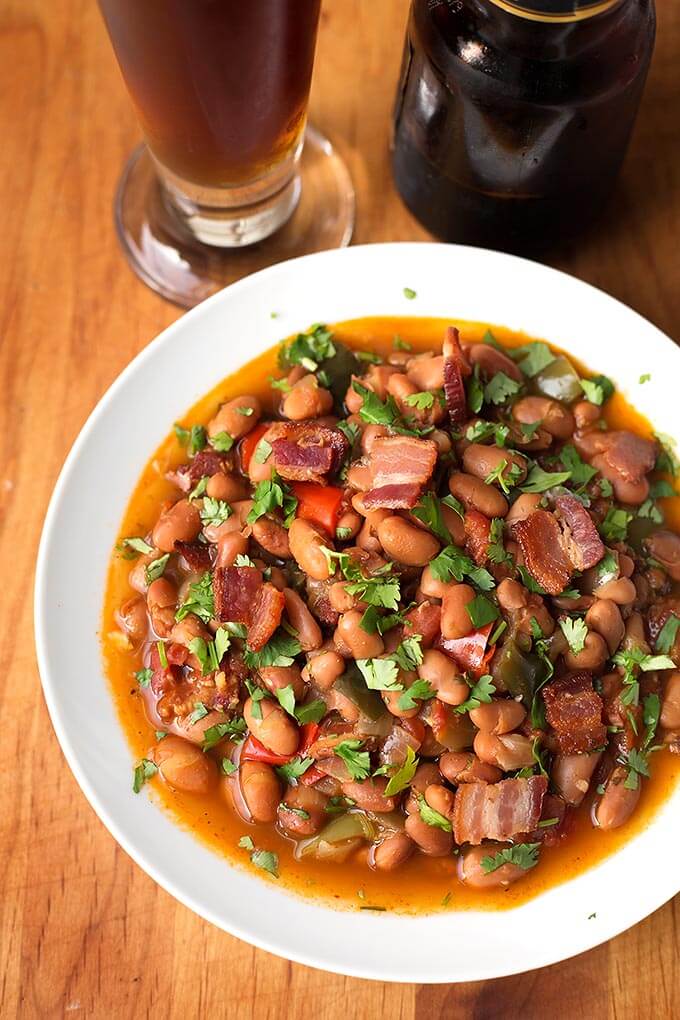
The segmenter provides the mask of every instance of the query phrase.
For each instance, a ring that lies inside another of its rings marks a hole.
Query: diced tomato
[[[462,638],[452,639],[439,638],[438,647],[455,661],[460,668],[471,673],[478,678],[483,674],[494,651],[493,647],[487,649],[487,643],[494,625],[490,623]]]
[[[343,490],[337,487],[325,486],[316,483],[299,481],[290,483],[293,491],[298,500],[297,517],[319,525],[328,533],[330,537],[335,537],[336,529],[343,497]]]
[[[464,526],[467,549],[477,565],[481,566],[486,562],[490,540],[491,520],[483,514],[475,509],[468,509],[464,517]]]
[[[419,718],[416,717],[412,718],[402,718],[399,722],[400,726],[420,743],[421,745],[425,738],[425,725]]]
[[[304,724],[301,728],[301,734],[300,743],[296,754],[303,756],[316,740],[319,732],[319,725],[313,722]]]
[[[326,778],[325,774],[315,766],[311,766],[307,771],[301,775],[299,780],[303,785],[312,786],[321,779]]]
[[[270,427],[271,423],[264,422],[259,424],[241,440],[239,447],[239,452],[241,464],[241,468],[244,474],[247,474],[250,461],[260,440]]]

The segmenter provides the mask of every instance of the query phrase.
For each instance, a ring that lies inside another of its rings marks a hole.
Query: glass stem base
[[[326,138],[308,124],[297,168],[284,180],[280,189],[254,204],[225,209],[210,201],[210,196],[192,195],[190,199],[181,181],[175,188],[166,173],[162,184],[154,159],[145,144],[138,147],[132,154],[122,174],[115,200],[115,223],[123,251],[136,274],[160,295],[184,307],[191,307],[235,280],[279,261],[320,250],[345,246],[350,242],[354,225],[355,195],[347,168]]]

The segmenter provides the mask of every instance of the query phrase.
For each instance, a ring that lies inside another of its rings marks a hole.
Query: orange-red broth
[[[341,865],[310,860],[296,861],[293,855],[294,844],[281,838],[271,825],[247,825],[227,806],[218,792],[205,797],[171,791],[158,776],[149,782],[153,798],[184,827],[233,864],[250,868],[249,853],[237,847],[239,838],[248,832],[256,846],[279,854],[279,884],[291,890],[354,909],[372,906],[410,913],[471,908],[493,910],[514,907],[571,878],[610,855],[650,822],[661,803],[670,795],[680,774],[680,760],[666,751],[651,756],[651,778],[644,781],[639,804],[629,823],[617,830],[604,832],[591,827],[589,800],[581,806],[567,840],[543,853],[537,866],[519,882],[505,890],[480,891],[467,889],[456,878],[457,857],[435,859],[415,854],[395,873],[375,873],[365,865],[365,851]],[[155,741],[152,725],[147,721],[133,674],[142,664],[138,655],[120,648],[114,616],[115,609],[133,593],[127,579],[132,563],[114,552],[109,571],[103,614],[102,641],[105,667],[119,716],[136,760],[144,756]],[[438,349],[445,326],[456,320],[375,317],[344,322],[333,327],[336,336],[353,347],[388,354],[396,334],[413,345],[413,349]],[[162,501],[176,497],[176,490],[163,478],[166,471],[184,460],[185,454],[171,432],[149,461],[136,487],[121,524],[120,536],[145,535],[156,521]],[[276,372],[276,348],[270,349],[221,382],[189,410],[182,423],[187,426],[208,421],[222,402],[244,393],[257,393],[270,408],[273,400],[267,378]],[[625,427],[649,436],[651,425],[617,393],[608,403],[605,416],[611,427]],[[506,346],[527,343],[528,337],[494,325],[493,334]],[[674,528],[680,528],[680,497],[661,501],[668,521]],[[464,340],[480,340],[487,328],[485,324],[457,322]],[[130,775],[121,775],[120,782],[131,786],[132,760]]]

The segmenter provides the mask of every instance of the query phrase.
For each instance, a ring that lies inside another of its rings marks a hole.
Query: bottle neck
[[[571,23],[585,20],[606,13],[623,4],[627,0],[490,0],[490,3],[508,13],[527,20],[555,24]]]

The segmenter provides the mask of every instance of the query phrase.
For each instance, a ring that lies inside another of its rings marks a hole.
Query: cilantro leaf
[[[278,878],[278,855],[271,851],[256,849],[251,854],[251,863],[257,867],[271,874],[274,878]]]
[[[360,749],[363,745],[363,741],[356,739],[348,739],[338,744],[334,749],[334,754],[341,758],[344,762],[352,779],[362,781],[366,779],[370,772],[370,756],[368,751],[361,751]]]
[[[364,399],[359,412],[360,417],[368,423],[377,424],[392,425],[399,417],[398,409],[393,397],[389,394],[385,403],[372,391],[355,379],[352,383],[353,390]]]
[[[656,639],[655,646],[656,651],[664,654],[669,655],[675,643],[678,631],[680,627],[680,619],[675,615],[671,613],[665,622]]]
[[[271,666],[288,666],[292,665],[295,657],[301,653],[302,649],[298,639],[287,633],[280,627],[268,642],[257,652],[247,647],[244,653],[244,662],[250,669],[260,669]]]
[[[368,688],[372,690],[389,690],[394,691],[404,689],[398,680],[398,666],[393,660],[386,658],[377,658],[373,659],[362,659],[356,660],[356,664],[362,675]]]
[[[190,454],[194,455],[204,449],[207,441],[207,434],[205,428],[201,425],[194,425],[189,430],[175,423],[174,428],[175,434],[180,444],[187,447]]]
[[[253,850],[255,846],[251,837],[247,835],[240,837],[237,845],[242,849]]]
[[[282,367],[291,367],[297,364],[301,365],[310,372],[314,372],[321,362],[335,356],[336,348],[332,340],[332,333],[323,324],[315,324],[305,333],[298,334],[294,340],[282,347],[279,353],[279,361]]]
[[[232,507],[225,501],[206,496],[203,500],[203,505],[200,511],[200,516],[201,520],[204,525],[213,525],[217,526],[223,523],[232,515]]]
[[[205,730],[203,736],[202,749],[205,751],[209,750],[216,746],[225,737],[238,741],[244,738],[246,731],[246,725],[245,721],[241,716],[237,718],[220,723],[215,724]]]
[[[129,537],[122,540],[121,545],[132,550],[137,553],[146,555],[151,554],[155,551],[153,546],[152,546],[140,537]]]
[[[660,453],[657,458],[655,466],[656,470],[668,473],[675,477],[680,474],[680,463],[675,451],[675,440],[667,434],[655,432],[653,435],[662,448]]]
[[[416,291],[409,287],[403,287],[403,296],[409,300],[414,300],[417,296]]]
[[[506,848],[492,856],[487,856],[481,859],[481,867],[485,874],[490,874],[506,864],[513,864],[525,870],[533,868],[538,862],[540,843],[531,843],[529,844],[519,844]]]
[[[430,806],[423,795],[418,791],[414,790],[420,816],[423,822],[432,827],[438,828],[447,832],[452,832],[452,824],[450,820]]]
[[[434,394],[431,392],[425,391],[423,392],[417,392],[406,397],[404,402],[409,406],[416,408],[418,410],[426,410],[432,408],[434,404],[435,398]]]
[[[385,789],[385,796],[392,796],[398,794],[409,786],[414,776],[419,763],[419,760],[410,744],[406,750],[406,756],[404,761],[391,776]]]
[[[393,654],[389,657],[404,670],[409,671],[415,670],[423,663],[423,652],[421,646],[422,638],[420,634],[416,634],[411,637],[403,639]]]
[[[499,618],[500,614],[498,608],[483,595],[478,595],[465,607],[473,628],[478,629]]]
[[[418,679],[399,696],[397,704],[400,710],[407,711],[417,707],[420,701],[429,700],[435,696],[435,692],[428,680]]]
[[[437,538],[446,544],[451,543],[451,536],[444,522],[441,510],[441,505],[439,500],[435,494],[431,492],[427,492],[421,498],[416,507],[412,510],[412,514],[429,528]]]
[[[134,768],[133,785],[133,792],[137,794],[140,792],[146,781],[158,772],[158,768],[154,762],[144,757]]]
[[[137,682],[141,688],[148,688],[149,685],[153,676],[153,670],[147,667],[135,672],[134,675]]]
[[[212,576],[210,572],[205,572],[198,582],[190,585],[185,600],[175,613],[175,618],[178,622],[184,619],[188,614],[194,614],[206,624],[212,620],[215,614],[212,585]]]
[[[303,758],[297,756],[285,765],[277,766],[275,769],[280,778],[287,783],[293,782],[305,773],[315,762],[311,757]]]
[[[520,486],[521,492],[540,493],[546,491],[556,486],[561,485],[571,477],[571,471],[555,472],[546,472],[540,466],[536,464],[532,468],[524,484]]]
[[[253,497],[254,504],[249,513],[247,519],[247,524],[253,524],[261,517],[279,508],[283,511],[284,525],[287,529],[291,524],[297,510],[298,500],[289,488],[273,471],[272,477],[257,484]]]
[[[518,355],[522,355],[518,365],[523,374],[531,378],[537,375],[555,360],[555,356],[546,343],[537,341],[525,345],[509,352],[514,359],[517,359]]]
[[[598,471],[582,460],[575,447],[570,444],[566,444],[560,452],[560,459],[565,469],[569,471],[572,483],[578,486],[586,486],[595,476]]]
[[[475,365],[473,375],[469,378],[466,389],[466,393],[467,403],[470,411],[474,414],[478,413],[481,408],[484,401],[484,388],[479,377],[479,366]]]
[[[608,511],[604,519],[599,526],[600,535],[608,542],[622,541],[626,538],[628,526],[633,516],[631,513],[620,508],[611,507]]]
[[[561,618],[559,622],[560,627],[568,643],[570,650],[573,654],[577,654],[583,651],[588,633],[588,628],[582,619],[578,618]]]
[[[169,560],[169,554],[165,554],[159,558],[149,563],[145,568],[145,580],[148,586],[149,585],[162,576]]]
[[[479,707],[483,703],[490,703],[492,700],[492,696],[496,693],[496,689],[493,683],[493,678],[487,674],[480,677],[471,688],[470,695],[468,699],[460,705],[456,706],[455,711],[459,714],[463,714]]]
[[[489,380],[484,388],[484,400],[495,405],[501,404],[511,397],[517,394],[521,388],[521,384],[512,379],[500,370]]]
[[[218,452],[229,452],[232,448],[235,441],[231,435],[225,431],[221,431],[209,439],[210,445]]]

